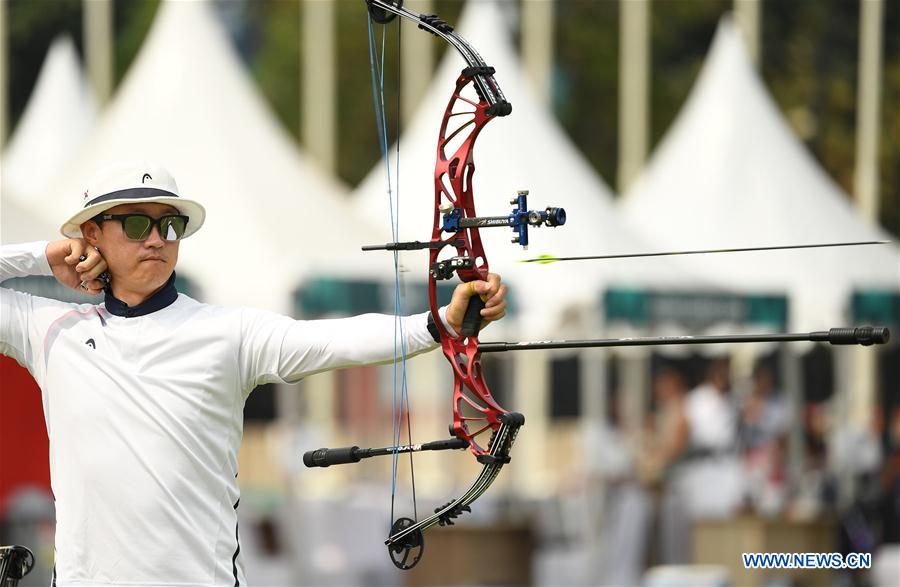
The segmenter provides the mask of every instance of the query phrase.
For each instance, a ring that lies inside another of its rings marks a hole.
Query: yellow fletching
[[[561,259],[555,256],[547,254],[542,254],[535,258],[518,260],[518,262],[531,263],[548,264],[557,262]]]

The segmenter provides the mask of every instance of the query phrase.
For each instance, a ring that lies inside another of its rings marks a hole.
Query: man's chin
[[[154,291],[162,287],[167,282],[173,271],[172,268],[163,262],[157,261],[142,261],[139,266],[138,277],[141,282],[148,284],[148,288]]]

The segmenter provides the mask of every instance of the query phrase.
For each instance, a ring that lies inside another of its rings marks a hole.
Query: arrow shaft
[[[585,256],[564,257],[544,259],[538,258],[524,260],[524,262],[546,262],[592,260],[653,257],[721,253],[764,251],[798,249],[824,248],[833,247],[860,246],[886,244],[891,241],[859,241],[857,242],[827,243],[814,244],[753,247],[727,248],[661,252],[620,254]]]

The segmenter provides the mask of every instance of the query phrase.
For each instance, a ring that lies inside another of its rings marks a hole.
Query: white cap
[[[177,184],[169,172],[160,165],[146,162],[127,162],[114,164],[103,169],[90,180],[88,187],[82,195],[78,211],[63,224],[60,230],[63,235],[72,238],[82,237],[80,224],[115,206],[128,203],[147,202],[166,204],[173,206],[182,214],[189,217],[183,239],[198,231],[205,219],[205,208],[196,201],[183,198],[179,195]]]

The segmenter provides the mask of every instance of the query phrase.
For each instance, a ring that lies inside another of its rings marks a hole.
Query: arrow
[[[520,260],[518,262],[548,264],[563,261],[574,261],[652,257],[703,254],[762,251],[838,247],[873,245],[890,244],[891,241],[860,241],[858,242],[826,243],[818,244],[792,245],[757,247],[710,249],[664,252],[618,254],[587,256],[559,257],[548,255],[541,255],[535,258]]]

